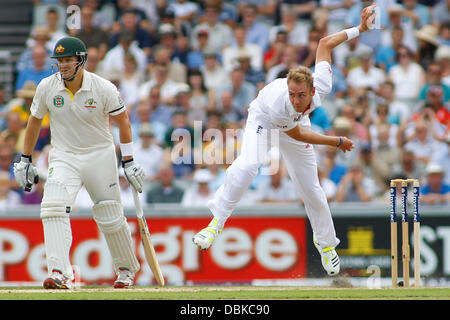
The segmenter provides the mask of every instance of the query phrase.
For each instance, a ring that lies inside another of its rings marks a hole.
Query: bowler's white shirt
[[[59,73],[53,75],[43,79],[39,84],[31,107],[31,115],[39,119],[43,118],[48,112],[50,120],[51,140],[52,146],[58,150],[80,154],[98,150],[98,148],[107,147],[113,145],[113,138],[109,126],[109,115],[116,115],[127,110],[116,87],[111,82],[83,69],[83,79],[82,86],[73,96],[66,88]]]
[[[315,94],[309,107],[302,113],[297,112],[290,101],[287,82],[287,78],[276,79],[261,89],[257,97],[250,104],[248,118],[265,129],[280,129],[284,131],[290,130],[299,124],[303,127],[310,127],[311,125],[308,114],[312,112],[316,106],[321,106],[321,99],[331,92],[332,86],[332,72],[330,64],[325,61],[321,61],[315,67],[315,71],[313,74],[313,85],[315,89]]]

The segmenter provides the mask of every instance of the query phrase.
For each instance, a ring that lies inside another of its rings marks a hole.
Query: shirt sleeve
[[[106,93],[106,103],[104,111],[107,114],[114,116],[119,114],[126,110],[126,107],[122,98],[121,97],[119,92],[115,86],[111,83],[107,88]]]
[[[45,96],[46,98],[44,86],[45,81],[41,81],[37,87],[36,90],[30,109],[30,112],[32,116],[39,119],[43,119],[48,112],[48,105],[47,107]]]
[[[316,90],[320,94],[321,99],[330,93],[332,89],[332,70],[330,64],[326,61],[322,61],[315,65],[315,71],[313,75],[313,84]]]

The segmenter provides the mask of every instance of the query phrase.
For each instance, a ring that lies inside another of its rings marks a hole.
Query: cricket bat
[[[146,259],[154,275],[156,280],[160,286],[164,286],[164,278],[161,271],[156,255],[155,251],[150,238],[150,234],[143,212],[139,198],[138,192],[132,187],[133,195],[136,208],[137,219],[138,221],[140,234],[143,246]]]

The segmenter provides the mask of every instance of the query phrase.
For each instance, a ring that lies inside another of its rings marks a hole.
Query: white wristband
[[[352,27],[354,28],[345,29],[344,31],[346,34],[348,39],[346,40],[350,40],[355,38],[359,36],[360,34],[359,29],[356,27]]]
[[[120,143],[120,148],[122,156],[122,157],[127,156],[133,156],[133,142],[129,142],[131,143]]]

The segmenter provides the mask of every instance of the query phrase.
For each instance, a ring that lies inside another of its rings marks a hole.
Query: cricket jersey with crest
[[[81,87],[74,95],[66,88],[59,73],[48,77],[42,80],[37,87],[36,93],[31,106],[31,114],[41,120],[48,112],[50,119],[51,141],[52,146],[63,151],[75,153],[87,153],[113,144],[113,138],[109,126],[109,115],[117,115],[126,110],[117,88],[111,82],[83,69],[83,79]]]
[[[283,78],[277,79],[268,84],[260,91],[258,95],[250,104],[248,119],[254,122],[266,129],[279,129],[283,131],[291,130],[299,124],[303,127],[311,127],[310,120],[308,116],[316,107],[321,105],[321,99],[331,92],[332,86],[332,71],[329,63],[325,61],[321,61],[315,67],[315,71],[313,74],[313,85],[316,90],[311,103],[303,113],[296,111],[290,101],[288,87],[287,78]]]

